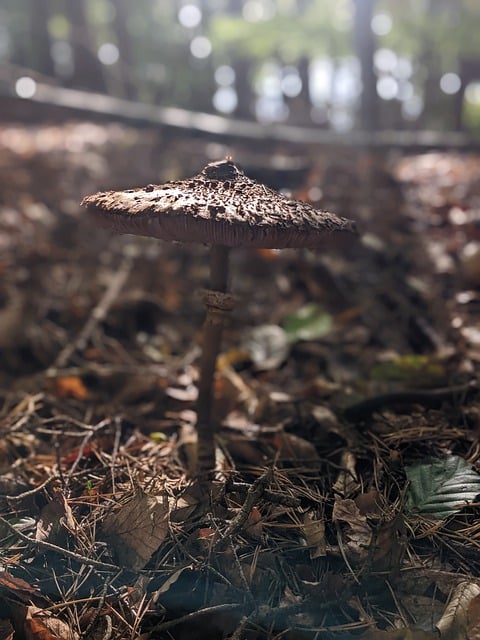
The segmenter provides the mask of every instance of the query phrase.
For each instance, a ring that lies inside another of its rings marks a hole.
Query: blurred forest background
[[[263,123],[283,123],[312,126],[344,133],[353,130],[409,129],[464,130],[480,136],[480,2],[474,0],[226,0],[3,0],[0,7],[0,94],[33,99],[41,84],[80,89],[159,106],[172,106]]]
[[[250,640],[424,640],[480,638],[480,117],[480,0],[0,0],[0,541],[0,638],[84,638]],[[215,377],[214,425],[218,428],[218,492],[191,482],[204,310],[196,293],[209,281],[205,247],[101,233],[79,203],[87,194],[183,179],[230,154],[252,179],[355,221],[361,234],[333,234],[319,251],[232,251],[232,287],[237,303],[225,335]]]

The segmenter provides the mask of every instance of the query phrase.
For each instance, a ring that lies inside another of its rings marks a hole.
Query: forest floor
[[[157,132],[79,122],[53,126],[2,126],[0,136],[0,639],[144,639],[229,638],[233,640],[345,638],[480,638],[480,391],[480,156],[444,152],[402,157],[384,153],[341,153],[294,162],[288,153],[260,161],[247,149],[230,149],[196,140],[163,141]],[[234,250],[232,269],[236,308],[225,336],[216,374],[217,474],[210,485],[190,473],[195,449],[195,407],[203,309],[196,291],[207,285],[208,267],[205,247],[172,245],[144,238],[113,237],[93,227],[78,202],[97,190],[126,188],[190,176],[228,151],[243,165],[247,174],[358,222],[360,237],[333,239],[325,252]]]

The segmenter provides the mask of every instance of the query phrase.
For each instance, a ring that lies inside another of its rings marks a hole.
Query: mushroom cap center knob
[[[216,180],[221,181],[234,180],[245,174],[236,166],[232,160],[227,158],[228,159],[208,164],[203,171],[206,178],[210,180]]]

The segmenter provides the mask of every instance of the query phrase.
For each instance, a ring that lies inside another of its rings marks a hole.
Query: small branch
[[[236,534],[243,526],[247,520],[250,514],[252,509],[264,493],[267,487],[271,482],[273,475],[273,469],[269,468],[255,481],[249,490],[242,506],[225,531],[222,535],[221,539],[218,540],[217,544],[223,544]]]
[[[133,263],[131,256],[125,256],[118,269],[111,279],[109,285],[98,303],[91,313],[85,324],[74,341],[68,343],[58,355],[54,363],[48,371],[64,367],[74,352],[83,350],[98,324],[104,320],[108,313],[112,305],[116,300],[130,273]]]
[[[239,608],[243,605],[236,603],[226,603],[222,604],[216,605],[195,611],[182,616],[173,620],[170,620],[155,626],[150,630],[150,634],[164,631],[184,622],[190,622],[202,615],[209,614],[217,614],[221,612],[234,610]]]
[[[121,567],[111,564],[91,559],[53,544],[46,542],[33,540],[19,531],[4,518],[0,516],[0,523],[7,527],[12,533],[30,546],[35,546],[41,549],[55,552],[63,556],[71,558],[80,563],[101,569],[112,570],[118,571]]]
[[[364,400],[345,408],[344,413],[344,417],[350,421],[362,420],[368,418],[371,414],[380,409],[394,405],[401,405],[418,404],[430,407],[438,406],[443,401],[452,401],[455,396],[466,396],[478,391],[478,387],[475,380],[467,384],[443,388],[439,388],[430,390],[409,390],[392,392],[378,395]]]

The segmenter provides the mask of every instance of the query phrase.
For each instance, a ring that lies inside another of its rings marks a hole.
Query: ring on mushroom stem
[[[197,474],[211,474],[215,467],[215,428],[211,416],[215,367],[226,317],[233,308],[233,298],[228,292],[228,256],[231,247],[270,248],[319,248],[327,233],[342,231],[356,232],[355,223],[325,211],[318,210],[304,202],[292,200],[247,177],[231,158],[208,164],[199,174],[188,179],[117,192],[112,191],[94,194],[85,198],[82,203],[96,218],[101,225],[118,233],[149,236],[169,241],[210,244],[210,289],[204,292],[203,299],[206,307],[197,406],[198,461]]]

